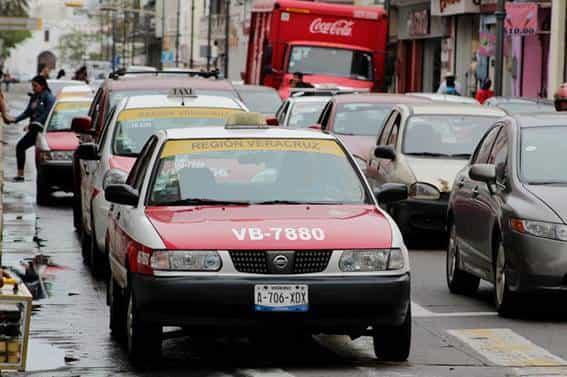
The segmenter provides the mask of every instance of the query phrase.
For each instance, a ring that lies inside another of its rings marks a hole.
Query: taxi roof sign
[[[180,98],[187,97],[196,97],[196,96],[193,92],[192,88],[171,88],[168,93],[168,97]]]
[[[268,128],[265,117],[261,114],[256,112],[235,112],[228,115],[226,122],[225,128],[229,129],[256,128],[254,129]]]

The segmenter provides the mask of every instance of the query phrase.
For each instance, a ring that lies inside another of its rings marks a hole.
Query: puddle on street
[[[53,262],[51,256],[40,254],[33,257],[27,258],[23,258],[18,265],[9,267],[12,272],[19,277],[26,286],[32,295],[34,301],[45,299],[50,297],[57,272],[66,268]]]
[[[63,368],[67,366],[65,359],[65,353],[64,351],[46,343],[38,340],[30,339],[28,346],[28,352],[26,362],[26,372],[35,372],[51,370]]]

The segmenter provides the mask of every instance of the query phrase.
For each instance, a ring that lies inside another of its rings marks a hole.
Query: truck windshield
[[[289,61],[288,72],[301,72],[305,74],[320,74],[338,76],[358,80],[373,81],[372,55],[366,52],[351,50],[333,48],[306,46],[294,46],[291,51],[291,55]]]

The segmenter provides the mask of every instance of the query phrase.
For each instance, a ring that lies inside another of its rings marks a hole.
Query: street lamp
[[[504,43],[504,22],[506,17],[505,4],[505,0],[498,0],[497,11],[496,9],[495,14],[497,21],[496,25],[497,29],[496,51],[495,62],[495,82],[494,88],[495,96],[502,96],[503,82],[503,75]]]

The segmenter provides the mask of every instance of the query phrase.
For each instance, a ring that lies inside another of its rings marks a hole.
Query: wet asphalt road
[[[71,197],[58,195],[48,207],[35,206],[35,175],[32,150],[29,151],[25,183],[4,182],[4,220],[3,265],[19,267],[22,260],[41,254],[49,257],[52,265],[47,269],[42,288],[47,293],[45,298],[34,301],[28,376],[185,376],[208,377],[234,376],[247,377],[327,377],[341,376],[366,377],[389,376],[395,377],[426,376],[567,376],[567,315],[562,311],[542,314],[538,311],[516,320],[498,318],[491,304],[492,294],[490,285],[484,284],[475,297],[461,297],[448,294],[444,278],[444,252],[436,249],[411,251],[414,311],[412,352],[407,363],[383,363],[373,359],[371,338],[360,338],[353,342],[349,338],[336,336],[321,336],[299,342],[275,337],[253,342],[246,339],[228,339],[214,333],[209,338],[175,337],[164,341],[164,357],[150,371],[135,371],[126,359],[124,350],[110,338],[104,282],[94,279],[82,262],[78,237],[72,226]],[[4,127],[4,176],[8,178],[15,176],[14,144],[22,134],[22,125]],[[537,303],[526,301],[526,307],[566,307],[564,298],[560,301]],[[10,95],[11,112],[16,113],[24,106],[23,95]]]

